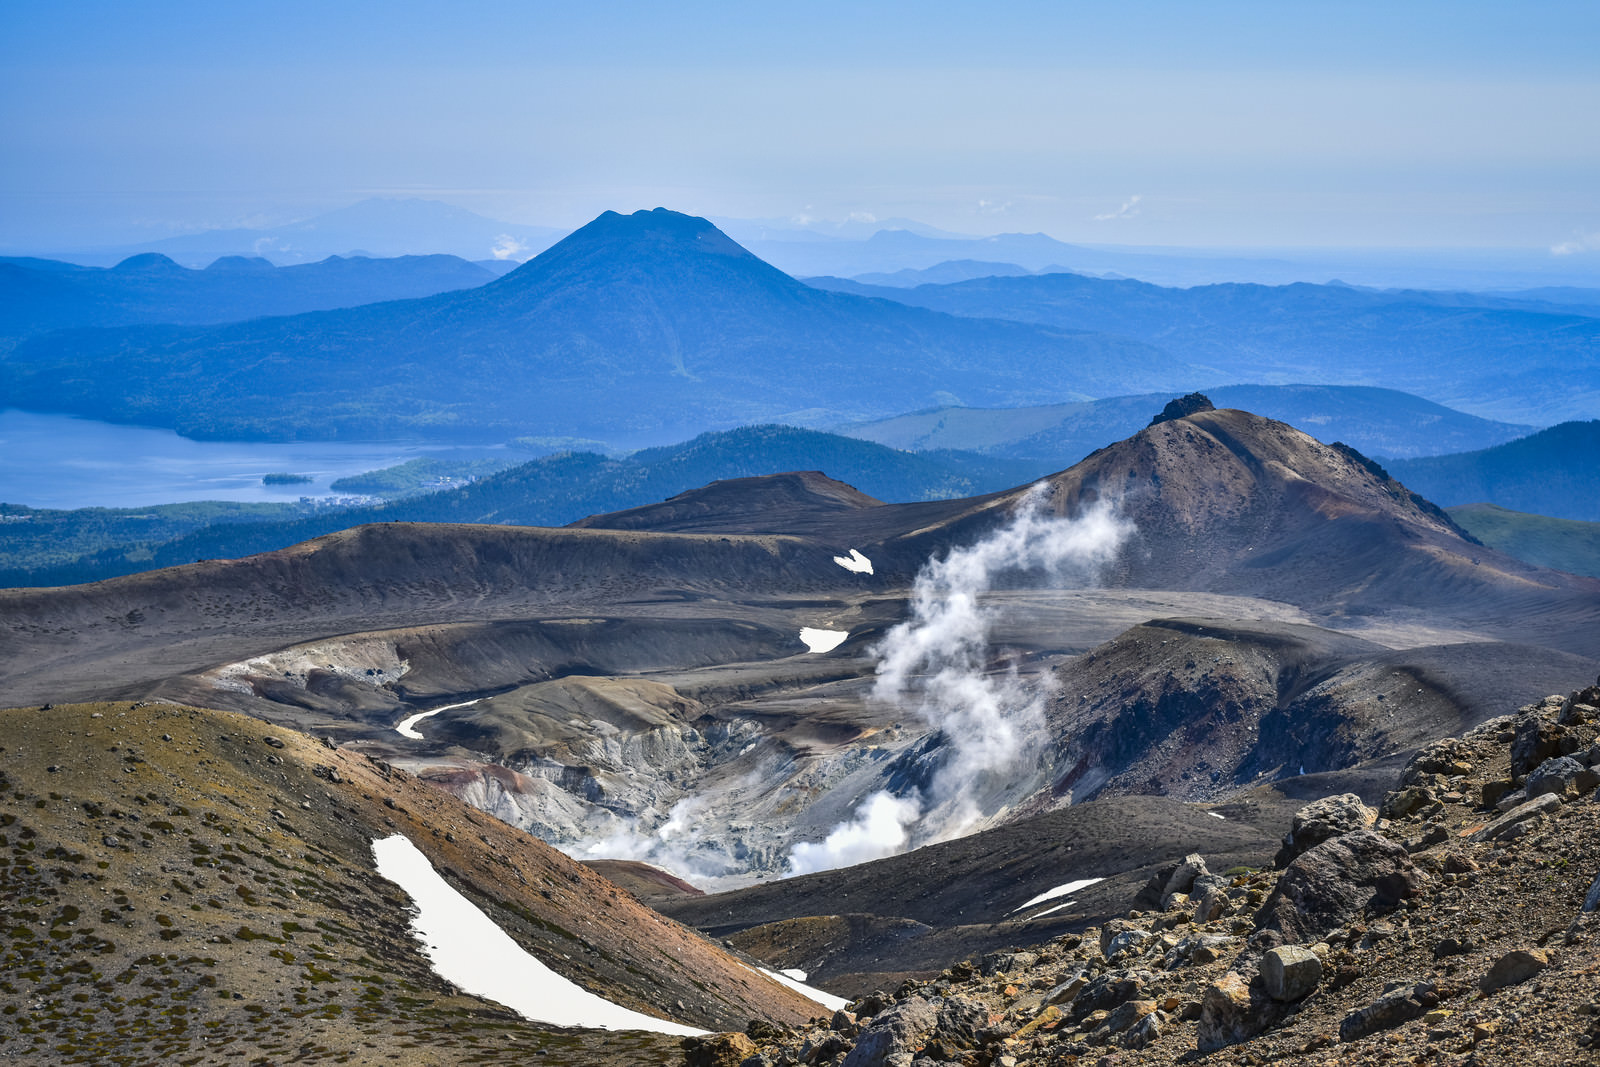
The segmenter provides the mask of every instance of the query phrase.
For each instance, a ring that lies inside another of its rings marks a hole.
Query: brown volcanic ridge
[[[903,617],[913,577],[930,557],[980,538],[1010,518],[1026,489],[966,500],[887,505],[810,472],[727,482],[565,529],[398,524],[362,527],[245,560],[215,561],[65,589],[0,591],[0,692],[7,703],[160,699],[180,719],[201,705],[250,714],[258,727],[207,727],[235,739],[273,732],[290,748],[258,752],[170,726],[143,730],[137,757],[152,762],[162,732],[187,743],[163,781],[129,793],[113,760],[82,784],[36,766],[41,743],[2,753],[16,819],[54,811],[61,849],[89,857],[106,834],[80,801],[150,821],[156,805],[202,811],[266,837],[278,810],[322,851],[283,845],[298,871],[338,858],[341,895],[388,900],[388,946],[351,941],[328,953],[376,961],[435,997],[404,929],[403,901],[370,888],[369,835],[418,811],[416,844],[529,939],[540,929],[518,906],[590,943],[589,929],[549,914],[535,872],[561,860],[507,822],[567,846],[634,822],[649,832],[681,801],[703,812],[691,839],[705,852],[741,857],[750,876],[777,876],[793,841],[819,841],[869,793],[914,787],[939,760],[946,739],[906,710],[870,702],[874,641]],[[1197,847],[1230,866],[1265,864],[1299,804],[1346,790],[1375,803],[1416,750],[1545,694],[1586,685],[1600,666],[1600,581],[1527,566],[1469,541],[1444,515],[1357,454],[1244,412],[1206,410],[1162,421],[1046,480],[1045,507],[1065,516],[1109,498],[1138,530],[1096,589],[995,589],[997,672],[1015,665],[1029,684],[1049,684],[1047,758],[992,810],[984,833],[872,864],[708,896],[646,865],[601,864],[643,899],[778,966],[808,969],[815,983],[851,995],[934,974],[962,956],[1058,937],[1121,913],[1150,873]],[[750,1016],[793,1022],[795,1006],[740,1005],[732,987],[689,988],[611,942],[591,942],[625,964],[613,975],[589,951],[544,944],[596,982],[705,1026],[742,1026]],[[55,921],[45,890],[112,893],[93,871],[59,863],[27,884],[42,925]],[[265,1030],[275,1048],[294,1038],[360,1057],[354,1002],[340,999],[321,1037]],[[359,800],[271,763],[299,745],[365,788]],[[193,902],[234,946],[244,904],[214,893]],[[68,711],[45,764],[70,768],[74,736],[104,729]],[[1054,885],[1103,878],[1047,915],[1019,905]],[[796,638],[801,626],[849,630],[850,638],[829,654],[809,655]],[[592,917],[633,900],[579,869]],[[139,843],[106,863],[177,844],[182,826],[164,834],[127,825]],[[287,983],[265,1009],[275,1018],[322,1003]],[[433,1048],[456,1013],[405,1022],[420,1047]],[[95,1011],[123,996],[116,976],[91,961]],[[214,798],[226,773],[268,774],[230,804]],[[852,573],[833,561],[854,548],[873,561],[873,575]],[[43,996],[67,1022],[75,991],[63,985]],[[600,1064],[603,1038],[563,1036]],[[504,1011],[474,1002],[475,1017],[519,1027]],[[287,727],[334,739],[337,751],[297,740]],[[288,877],[263,859],[251,883]],[[123,1010],[153,1016],[172,1006],[155,1000]],[[19,1013],[34,987],[12,981]],[[10,722],[55,722],[32,710]],[[194,804],[173,791],[193,781]]]
[[[521,1062],[634,1064],[676,1061],[675,1038],[562,1029],[529,1022],[499,1004],[463,993],[435,974],[409,926],[409,897],[376,873],[372,841],[398,833],[407,836],[449,881],[556,972],[624,1007],[708,1029],[742,1028],[751,1017],[799,1023],[822,1010],[536,840],[381,762],[237,714],[170,705],[102,703],[0,711],[0,888],[5,900],[0,1055],[41,1063],[212,1063],[247,1050],[252,1062]]]

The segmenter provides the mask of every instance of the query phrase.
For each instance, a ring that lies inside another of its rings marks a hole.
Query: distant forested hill
[[[213,324],[421,297],[479,286],[497,277],[482,266],[448,255],[405,256],[389,259],[331,257],[320,262],[279,268],[262,258],[235,256],[220,258],[204,270],[186,269],[163,255],[151,253],[132,257],[107,270],[51,261],[28,259],[0,259],[0,337],[23,337],[57,329],[155,324]]]
[[[1600,308],[1551,306],[1481,294],[1368,290],[1339,285],[1290,285],[1222,284],[1173,289],[1137,281],[1056,273],[1014,277],[986,277],[948,284],[898,288],[833,279],[809,279],[813,284],[965,316],[991,317],[1124,336],[1158,346],[1183,362],[1213,369],[1209,382],[1295,382],[1378,385],[1410,392],[1461,410],[1516,423],[1548,424],[1588,416],[1600,407]]]
[[[1497,422],[1472,416],[1400,391],[1363,386],[1295,385],[1239,385],[1205,389],[1205,394],[1219,407],[1245,410],[1288,423],[1328,444],[1340,440],[1369,455],[1386,458],[1446,454],[1491,446],[1527,435],[1536,427]],[[900,448],[915,449],[949,448],[1070,465],[1094,450],[1139,431],[1171,396],[1166,394],[1150,394],[1020,409],[941,408],[840,428],[840,432]]]
[[[1389,471],[1411,489],[1446,507],[1484,502],[1515,511],[1575,520],[1600,521],[1600,420],[1565,423],[1490,449],[1459,454],[1387,462]]]
[[[1578,574],[1600,577],[1600,522],[1588,522],[1523,513],[1487,504],[1469,504],[1450,508],[1449,513],[1454,521],[1487,546],[1529,563]]]
[[[948,452],[912,454],[855,439],[781,426],[759,426],[705,435],[680,445],[643,451],[622,459],[590,453],[568,453],[541,458],[483,478],[467,486],[370,507],[320,512],[290,519],[273,518],[272,505],[227,509],[226,521],[203,525],[194,520],[212,505],[175,505],[162,522],[185,522],[180,535],[152,540],[157,510],[48,512],[13,507],[1,526],[0,587],[71,584],[212,558],[232,558],[280,548],[358,524],[391,520],[559,526],[590,515],[653,503],[717,480],[816,468],[883,501],[901,501],[961,497],[1012,487],[1049,472],[1035,463]],[[62,543],[76,547],[76,558],[64,558]]]

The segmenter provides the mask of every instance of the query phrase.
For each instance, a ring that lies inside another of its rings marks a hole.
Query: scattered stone
[[[686,1067],[739,1067],[747,1059],[757,1053],[756,1044],[743,1033],[721,1033],[702,1038],[687,1038],[684,1042]]]
[[[1018,972],[1031,967],[1039,960],[1036,953],[1020,951],[1016,952],[997,952],[986,954],[980,962],[979,971],[986,977],[992,977],[998,974]]]
[[[1238,974],[1229,971],[1208,988],[1202,998],[1200,1016],[1197,1027],[1197,1047],[1201,1053],[1211,1052],[1250,1038],[1263,1028],[1251,1013],[1251,1000],[1248,986]]]
[[[1422,877],[1403,847],[1372,830],[1360,830],[1327,840],[1295,859],[1284,871],[1272,893],[1256,915],[1256,926],[1281,932],[1288,942],[1311,943],[1353,918],[1370,905],[1393,905],[1416,893]]]
[[[1492,805],[1496,810],[1503,813],[1511,810],[1526,802],[1528,798],[1525,790],[1519,788],[1506,793]]]
[[[1290,1002],[1302,999],[1315,989],[1322,976],[1322,964],[1316,952],[1298,946],[1288,945],[1269,950],[1264,956],[1261,967],[1261,974],[1268,995],[1279,1001]]]
[[[1104,957],[1109,961],[1131,951],[1137,951],[1153,936],[1147,932],[1137,929],[1128,929],[1117,934],[1108,945]]]
[[[1416,785],[1388,795],[1382,809],[1383,817],[1393,819],[1406,817],[1436,803],[1433,792],[1425,786]]]
[[[263,742],[270,747],[277,749],[282,749],[286,746],[282,740],[274,736],[263,736]]]
[[[1600,909],[1600,875],[1597,875],[1587,893],[1581,911],[1586,912],[1594,912]]]
[[[1167,881],[1163,889],[1160,905],[1162,910],[1166,910],[1171,906],[1173,898],[1179,894],[1189,895],[1197,879],[1210,874],[1202,856],[1197,853],[1191,853],[1184,857]]]
[[[1051,989],[1045,996],[1043,1002],[1048,1005],[1070,1003],[1087,985],[1089,980],[1086,972],[1080,970]]]
[[[1545,760],[1528,775],[1526,787],[1527,796],[1532,799],[1549,793],[1564,798],[1579,792],[1578,779],[1586,774],[1587,768],[1575,758],[1563,755]]]
[[[1442,823],[1430,823],[1424,827],[1421,832],[1405,839],[1402,846],[1410,853],[1417,853],[1450,840],[1450,834],[1448,830]]]
[[[1553,794],[1547,794],[1540,797],[1524,802],[1482,828],[1473,834],[1470,839],[1475,842],[1484,842],[1496,840],[1506,835],[1509,830],[1527,820],[1550,813],[1560,808],[1562,800]]]
[[[1283,845],[1274,860],[1274,866],[1284,867],[1305,852],[1336,836],[1370,828],[1376,822],[1377,812],[1363,803],[1357,795],[1348,793],[1320,799],[1300,809],[1293,818],[1290,831],[1283,839]]]
[[[1486,993],[1491,993],[1499,989],[1525,981],[1537,974],[1549,965],[1549,957],[1545,951],[1536,949],[1510,951],[1499,958],[1480,982],[1480,988]]]
[[[1400,1025],[1408,1021],[1419,1018],[1438,1004],[1437,988],[1431,983],[1420,983],[1415,985],[1405,985],[1384,994],[1366,1006],[1347,1016],[1341,1023],[1339,1036],[1342,1042],[1350,1042]]]
[[[1016,1031],[1014,1036],[1020,1040],[1026,1038],[1042,1028],[1048,1027],[1062,1019],[1062,1013],[1059,1008],[1052,1005],[1046,1007],[1035,1017]]]
[[[1124,919],[1111,919],[1101,926],[1099,934],[1099,946],[1102,956],[1106,956],[1109,952],[1110,946],[1115,937],[1127,930],[1141,929],[1131,921]]]
[[[1600,718],[1600,686],[1594,686],[1573,694],[1563,702],[1557,721],[1559,725],[1568,726],[1590,724]]]
[[[1511,773],[1514,780],[1520,780],[1544,761],[1559,754],[1560,738],[1563,731],[1556,723],[1550,722],[1534,711],[1517,717],[1511,748]]]
[[[1124,1003],[1109,1013],[1103,1023],[1088,1036],[1089,1044],[1102,1045],[1109,1043],[1111,1039],[1127,1031],[1158,1010],[1156,1003],[1151,1000],[1132,1000]]]
[[[1158,1012],[1153,1012],[1144,1016],[1125,1032],[1120,1042],[1123,1047],[1130,1049],[1142,1049],[1160,1038],[1163,1032],[1162,1015]]]

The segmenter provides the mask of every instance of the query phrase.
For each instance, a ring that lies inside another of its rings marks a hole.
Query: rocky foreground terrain
[[[792,1032],[755,1024],[745,1033],[684,1040],[689,1065],[877,1067],[1210,1064],[1563,1064],[1600,1063],[1600,685],[1528,706],[1420,750],[1377,810],[1350,794],[1325,798],[1300,810],[1272,867],[1213,871],[1198,853],[1168,864],[1145,888],[1124,919],[959,963],[932,979],[861,997],[824,1024]]]

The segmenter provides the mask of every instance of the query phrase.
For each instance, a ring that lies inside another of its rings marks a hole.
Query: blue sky
[[[1050,3],[814,5],[454,3],[103,3],[9,0],[0,14],[0,244],[61,248],[217,227],[287,222],[375,195],[429,196],[511,221],[573,227],[603,210],[665,206],[698,214],[771,218],[909,217],[959,232],[1040,231],[1075,242],[1238,247],[1347,246],[1488,246],[1600,256],[1600,3]]]

